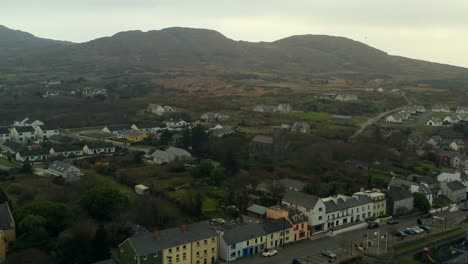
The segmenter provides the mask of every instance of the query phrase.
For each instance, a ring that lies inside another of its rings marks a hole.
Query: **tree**
[[[213,169],[212,169],[209,175],[210,183],[215,186],[220,186],[224,180],[225,178],[225,169],[221,167],[217,167]]]
[[[111,255],[110,252],[110,245],[108,237],[107,232],[104,227],[100,226],[96,231],[91,243],[91,255],[92,261],[96,261],[95,262],[107,259],[109,259]]]
[[[424,213],[428,213],[431,207],[431,206],[428,200],[424,194],[418,193],[414,193],[414,207],[419,210],[423,211]]]
[[[169,130],[165,129],[165,131],[164,129],[160,136],[160,142],[165,145],[169,145],[169,144],[171,140],[172,134]]]
[[[117,212],[128,205],[129,201],[127,196],[118,190],[114,189],[110,187],[95,187],[84,194],[80,202],[81,206],[87,211],[89,215],[98,220],[112,220]]]
[[[213,169],[213,166],[210,161],[204,160],[202,162],[190,170],[190,174],[195,178],[202,178],[210,176],[211,173]]]

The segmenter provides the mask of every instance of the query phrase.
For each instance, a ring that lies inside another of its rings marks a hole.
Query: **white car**
[[[417,226],[412,227],[410,228],[412,229],[418,234],[426,232],[425,231],[419,227]]]
[[[277,250],[267,250],[269,251],[265,251],[261,254],[265,257],[269,257],[274,256],[278,254]]]

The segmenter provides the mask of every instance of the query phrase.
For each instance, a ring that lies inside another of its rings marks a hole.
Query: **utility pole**
[[[378,250],[377,254],[379,257],[380,253],[380,228],[377,234],[378,237],[377,242],[377,252]]]
[[[388,243],[389,233],[387,232],[386,236],[386,240],[385,253],[388,253]]]

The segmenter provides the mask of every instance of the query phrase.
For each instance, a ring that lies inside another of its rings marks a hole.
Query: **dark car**
[[[461,210],[464,211],[468,211],[468,205],[466,205],[462,207]]]
[[[337,256],[333,251],[329,250],[325,250],[321,252],[322,255],[328,258],[332,259],[336,259],[337,257]]]
[[[394,219],[391,219],[387,221],[387,224],[392,225],[398,224],[400,222]]]
[[[396,237],[401,237],[399,238],[404,239],[407,235],[402,231],[399,230],[395,232],[394,235]]]
[[[433,215],[431,213],[427,213],[427,214],[422,215],[422,218],[427,218],[425,219],[429,218],[433,218]]]
[[[416,235],[417,233],[416,231],[410,228],[406,228],[403,232],[408,235]]]
[[[374,229],[379,228],[379,224],[375,222],[370,223],[368,225],[368,229]]]
[[[301,260],[296,258],[292,260],[291,264],[303,264],[306,263]]]

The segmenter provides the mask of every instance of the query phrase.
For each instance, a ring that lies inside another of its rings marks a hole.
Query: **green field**
[[[5,166],[14,168],[19,167],[19,165],[15,163],[10,161],[3,158],[0,158],[0,164]]]
[[[313,121],[323,121],[323,122],[331,120],[331,115],[327,113],[309,112],[308,113],[304,112],[298,112],[300,111],[296,112],[292,112],[287,114],[293,117],[304,120]]]

